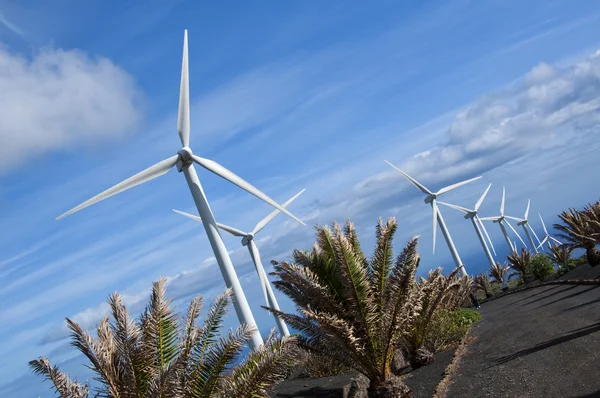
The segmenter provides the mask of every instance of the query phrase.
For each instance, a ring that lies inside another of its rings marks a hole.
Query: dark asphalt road
[[[448,391],[448,397],[561,397],[600,397],[600,286],[551,285],[509,295],[484,304],[480,310],[485,320],[473,327],[470,335],[477,338],[468,347],[460,362]]]

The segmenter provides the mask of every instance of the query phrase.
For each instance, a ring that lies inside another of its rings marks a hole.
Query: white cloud
[[[33,157],[47,151],[68,148],[75,144],[115,139],[134,130],[140,121],[140,96],[131,77],[123,70],[106,58],[89,56],[79,50],[44,49],[36,53],[32,59],[12,53],[0,46],[0,153],[0,172],[13,168]]]

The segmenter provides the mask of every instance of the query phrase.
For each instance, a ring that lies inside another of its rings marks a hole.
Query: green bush
[[[435,353],[458,343],[467,333],[473,324],[480,321],[482,318],[480,313],[474,309],[466,308],[458,308],[453,310],[440,310],[433,319],[427,334],[425,346],[430,352]]]
[[[540,253],[533,258],[532,263],[532,273],[535,278],[541,281],[543,281],[552,275],[556,273],[554,266],[548,256],[544,254]]]

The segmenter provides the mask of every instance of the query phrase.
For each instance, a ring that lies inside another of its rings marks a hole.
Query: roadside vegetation
[[[62,397],[85,398],[89,396],[130,397],[267,397],[270,386],[298,371],[312,378],[356,371],[369,378],[365,393],[370,397],[409,397],[412,393],[399,377],[398,370],[409,366],[416,369],[434,361],[436,352],[457,346],[475,323],[481,320],[480,313],[470,308],[469,294],[476,291],[487,299],[526,282],[551,280],[586,262],[593,266],[600,264],[600,201],[579,210],[570,209],[558,215],[562,223],[553,225],[565,243],[549,247],[548,252],[534,255],[526,249],[510,253],[505,264],[497,263],[486,272],[473,277],[459,277],[456,270],[444,276],[441,268],[430,270],[426,277],[416,276],[420,261],[417,237],[410,239],[396,255],[393,249],[393,239],[398,227],[395,219],[379,220],[375,228],[376,244],[370,257],[363,250],[353,225],[348,219],[343,227],[338,224],[316,227],[316,242],[311,250],[293,250],[291,261],[273,261],[276,287],[293,301],[297,309],[296,313],[284,313],[271,308],[266,309],[281,316],[298,333],[288,338],[281,338],[271,333],[263,347],[242,358],[242,351],[253,330],[243,324],[234,331],[222,333],[223,318],[231,301],[229,290],[216,298],[202,324],[198,322],[202,306],[202,297],[193,299],[184,316],[177,315],[166,297],[164,278],[154,284],[148,306],[137,320],[130,316],[117,292],[109,297],[111,316],[100,321],[94,336],[67,318],[73,345],[87,358],[89,367],[95,372],[95,384],[75,380],[43,357],[29,362],[33,371],[51,381],[55,391]],[[576,249],[586,250],[582,257],[572,257]]]

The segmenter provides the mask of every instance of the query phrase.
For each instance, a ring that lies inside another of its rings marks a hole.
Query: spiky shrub
[[[593,267],[597,266],[600,262],[600,251],[595,247],[600,241],[600,202],[588,205],[581,211],[570,209],[561,213],[559,217],[562,222],[561,224],[554,224],[554,228],[560,232],[558,235],[567,242],[572,249],[579,248],[585,249],[588,263]]]
[[[494,296],[493,295],[490,291],[491,289],[491,284],[488,275],[484,273],[480,273],[473,278],[473,283],[475,290],[482,290],[487,298]]]
[[[520,253],[514,251],[509,254],[507,258],[510,264],[510,268],[515,272],[510,276],[514,276],[518,275],[523,281],[531,275],[532,256],[531,252],[524,248],[522,248]]]
[[[391,374],[391,367],[395,352],[402,340],[408,336],[422,308],[422,296],[416,284],[415,275],[420,258],[417,249],[417,238],[412,238],[394,261],[392,242],[397,226],[395,219],[391,218],[385,223],[380,219],[376,229],[376,247],[373,255],[370,259],[363,253],[354,227],[348,219],[343,230],[336,222],[331,228],[324,226],[316,226],[317,241],[311,251],[294,250],[292,254],[293,262],[273,261],[274,266],[275,286],[295,302],[299,315],[283,313],[270,308],[269,310],[280,315],[287,323],[303,333],[298,342],[305,348],[329,357],[369,378],[369,396],[409,396],[410,390]]]
[[[420,298],[421,305],[409,334],[403,341],[403,349],[405,357],[409,360],[411,367],[417,368],[430,363],[429,357],[423,354],[423,348],[429,352],[434,353],[436,349],[430,340],[433,321],[437,313],[445,309],[452,309],[456,308],[458,301],[455,299],[463,294],[452,294],[465,286],[462,280],[468,280],[468,277],[456,278],[457,269],[447,276],[443,275],[441,268],[429,271],[427,278],[419,277],[419,281],[417,287]]]
[[[223,336],[219,336],[224,315],[231,300],[231,290],[227,291],[216,298],[200,328],[196,322],[202,307],[202,297],[197,297],[191,301],[185,317],[179,319],[165,295],[165,278],[154,283],[149,304],[138,321],[131,318],[118,293],[112,294],[108,299],[112,314],[112,324],[106,317],[98,324],[96,339],[67,317],[73,345],[87,357],[99,383],[95,396],[118,397],[267,397],[266,388],[281,379],[291,365],[295,349],[296,338],[277,339],[272,332],[264,346],[252,352],[238,366],[233,366],[254,329],[243,325]],[[78,398],[88,398],[90,387],[71,380],[56,367],[52,367],[45,357],[29,362],[33,371],[51,380],[61,397]]]
[[[559,245],[553,244],[550,248],[549,258],[559,269],[561,271],[565,271],[569,269],[569,267],[573,249],[570,245],[566,244]]]
[[[491,267],[489,271],[489,276],[496,282],[500,284],[508,280],[509,272],[510,272],[510,268],[511,267],[506,264],[503,265],[499,263],[497,263],[492,266]]]

